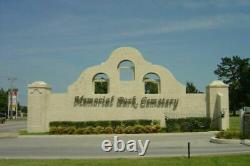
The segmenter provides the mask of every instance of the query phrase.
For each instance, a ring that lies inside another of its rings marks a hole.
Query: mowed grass
[[[19,135],[49,135],[49,132],[38,132],[28,133],[27,130],[20,130],[19,133]]]
[[[58,166],[56,165],[63,166],[78,166],[82,165],[91,166],[96,166],[98,165],[105,166],[157,166],[165,165],[172,166],[170,165],[177,166],[213,166],[228,166],[226,165],[235,166],[248,166],[250,162],[250,154],[248,155],[241,155],[219,156],[191,157],[190,159],[183,157],[161,158],[150,158],[128,159],[102,159],[82,160],[0,160],[0,165],[7,166]]]
[[[229,120],[230,122],[230,130],[233,131],[240,131],[240,117],[238,116],[231,116]]]

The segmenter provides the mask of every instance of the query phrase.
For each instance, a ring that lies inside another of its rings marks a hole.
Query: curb
[[[33,137],[107,137],[118,136],[122,137],[125,136],[131,137],[130,136],[136,137],[147,136],[170,136],[187,135],[185,136],[194,135],[199,135],[214,134],[218,132],[216,131],[211,131],[207,132],[192,132],[174,133],[150,133],[132,134],[93,134],[87,135],[75,134],[71,135],[67,134],[58,135],[50,134],[52,135],[48,134],[41,135],[39,134],[30,134],[18,135],[18,137],[23,137],[21,138],[30,137],[28,138]]]
[[[250,147],[250,140],[248,139],[220,139],[215,137],[211,137],[210,142],[220,144],[240,144],[249,145]]]
[[[0,133],[0,139],[5,138],[17,138],[18,136],[18,134],[17,133],[3,132],[5,133]]]

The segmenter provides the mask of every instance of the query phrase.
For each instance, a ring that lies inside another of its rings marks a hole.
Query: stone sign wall
[[[244,107],[244,110],[241,110],[240,115],[241,119],[240,117],[241,131],[241,132],[244,136],[244,137],[249,139],[250,137],[250,107]]]
[[[49,122],[54,121],[85,121],[108,120],[150,119],[155,120],[160,120],[161,126],[165,126],[165,118],[202,117],[212,117],[212,125],[216,128],[220,128],[225,129],[229,127],[228,115],[228,86],[220,81],[215,81],[208,85],[206,93],[200,94],[186,94],[185,86],[175,79],[171,72],[161,66],[152,64],[146,61],[138,50],[130,47],[122,47],[113,51],[107,61],[97,66],[91,67],[82,72],[78,80],[68,87],[68,91],[64,93],[52,93],[51,88],[48,84],[42,81],[36,81],[28,86],[28,132],[40,132],[49,130]],[[131,75],[130,80],[123,80],[122,73],[128,70]],[[218,118],[223,110],[225,114],[224,118]]]

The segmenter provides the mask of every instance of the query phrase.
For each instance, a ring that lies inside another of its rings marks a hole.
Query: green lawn
[[[238,116],[231,116],[229,120],[230,122],[230,130],[233,131],[240,131],[240,117]]]
[[[194,165],[195,166],[199,165],[200,166],[228,166],[226,165],[235,166],[245,166],[249,165],[250,161],[250,154],[248,155],[242,155],[220,156],[215,156],[195,157],[191,157],[191,159],[186,158],[182,157],[164,158],[153,158],[125,159],[102,159],[94,160],[96,159],[90,160],[0,160],[0,165],[7,166],[54,166],[58,165],[61,166],[66,166],[70,165],[74,166],[78,166],[82,165],[91,166],[101,165],[106,166],[142,166],[140,165],[147,166],[158,166],[165,165],[184,166],[182,165],[190,166]]]
[[[243,139],[244,137],[240,132],[240,118],[235,116],[233,116],[229,118],[229,124],[230,122],[229,127],[230,127],[229,130],[225,131],[221,131],[216,134],[217,139],[218,138],[225,139]]]
[[[40,132],[28,133],[27,130],[20,130],[19,133],[19,135],[49,135],[49,132]]]

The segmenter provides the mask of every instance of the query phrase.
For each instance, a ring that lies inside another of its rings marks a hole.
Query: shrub
[[[232,138],[239,139],[244,139],[244,136],[238,131],[232,131],[228,130],[226,131],[221,131],[216,134],[216,138],[220,138],[219,139],[221,138],[224,139],[222,138],[227,139],[234,139]]]
[[[101,134],[105,133],[104,128],[105,127],[98,126],[94,128],[93,131],[94,134]]]
[[[153,125],[160,125],[160,121],[158,120],[154,120],[152,121]]]
[[[76,132],[76,128],[74,127],[67,127],[65,133],[68,134],[75,134]],[[63,134],[64,134],[64,133],[63,132]]]
[[[131,134],[135,133],[134,128],[133,126],[129,126],[125,127],[125,133],[127,134]]]
[[[54,121],[49,123],[50,127],[72,127],[70,126],[78,128],[83,127],[87,126],[86,125],[85,122],[80,121],[82,122],[72,121]]]
[[[85,128],[85,134],[93,134],[94,127],[89,127],[91,126]]]
[[[233,133],[231,132],[225,132],[224,134],[224,138],[228,139],[232,139],[233,137]]]
[[[56,127],[51,127],[49,133],[52,134],[58,134],[58,128]]]
[[[98,126],[105,127],[111,126],[110,122],[111,123],[110,121],[96,121],[96,125]]]
[[[82,121],[78,122],[74,122],[74,126],[77,128],[82,128],[87,127],[87,126],[86,122]]]
[[[111,127],[114,128],[118,127],[116,126],[121,126],[121,124],[122,126],[121,121],[111,121],[110,124],[111,122]]]
[[[57,127],[57,134],[63,134],[67,131],[65,127]]]
[[[192,131],[192,124],[188,122],[182,122],[180,125],[180,131],[181,131],[185,132]]]
[[[137,120],[124,120],[126,121],[122,121],[122,125],[126,127],[131,126],[133,126],[139,123],[138,122]]]
[[[206,131],[210,130],[211,119],[210,118],[202,117],[190,117],[192,118],[188,118],[172,119],[166,119],[166,131],[169,132],[185,132],[202,131]]]
[[[224,132],[226,131],[221,131],[215,134],[217,135],[214,137],[221,139],[219,138],[224,138]]]
[[[112,134],[113,132],[113,128],[111,127],[106,127],[104,130],[105,134]]]
[[[86,127],[96,127],[97,126],[97,122],[95,121],[86,121],[85,123]]]
[[[84,128],[77,128],[76,130],[76,134],[86,134],[86,129]]]
[[[122,134],[126,132],[125,131],[124,127],[120,126],[119,126],[115,128],[114,133],[118,134]]]
[[[115,121],[58,121],[50,122],[50,134],[104,134],[102,133],[110,134],[115,133],[119,134],[126,133],[130,134],[137,133],[148,133],[159,132],[160,128],[158,124],[160,121],[145,120],[141,119],[142,120],[135,120]],[[151,125],[153,124],[157,124],[157,125]]]
[[[174,119],[170,119],[166,120],[166,132],[179,132],[180,130],[180,122],[178,120]]]
[[[133,120],[115,121],[54,121],[49,123],[50,127],[69,127],[82,128],[91,126],[94,127],[100,126],[102,127],[106,127],[110,126],[114,128],[115,128],[118,126],[126,126],[124,127],[130,126],[141,125],[143,126],[150,125],[154,124],[153,125],[159,124],[159,121],[157,120],[145,120],[141,119],[139,120]]]
[[[161,133],[165,133],[166,132],[166,128],[164,127],[165,128],[160,128],[159,132]]]
[[[153,125],[151,129],[152,133],[155,133],[159,132],[159,131],[161,127],[158,125]]]
[[[50,127],[58,127],[59,122],[55,121],[51,122],[49,124]]]
[[[147,125],[143,127],[145,128],[144,129],[145,133],[152,133],[152,126],[151,125]]]
[[[66,126],[66,124],[70,125],[66,122],[68,121],[61,121],[63,122],[57,121],[53,121],[55,122],[50,122],[50,126],[53,127],[61,127]]]
[[[140,125],[136,125],[132,128],[134,128],[134,133],[144,133],[145,131],[144,126]]]
[[[138,124],[143,126],[147,125],[151,125],[152,124],[152,120],[138,120]]]

